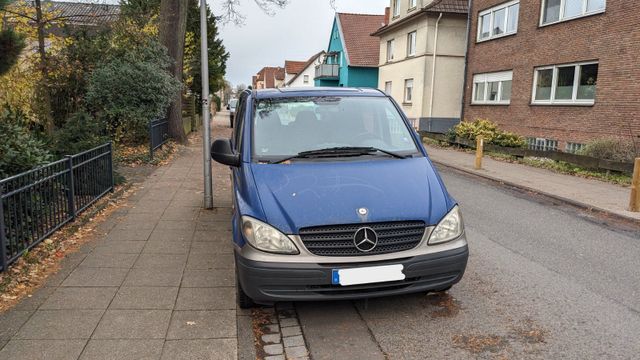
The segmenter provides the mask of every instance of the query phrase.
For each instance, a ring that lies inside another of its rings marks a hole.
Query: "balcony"
[[[339,64],[320,64],[315,67],[315,79],[336,80],[339,78]]]

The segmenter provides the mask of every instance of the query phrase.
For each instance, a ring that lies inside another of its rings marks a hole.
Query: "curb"
[[[640,225],[640,219],[635,218],[612,212],[608,210],[595,206],[590,205],[571,199],[546,192],[533,188],[501,179],[496,177],[480,173],[456,166],[444,163],[430,158],[433,163],[451,170],[478,177],[519,190],[529,192],[549,198],[589,212],[598,214],[619,221]]]

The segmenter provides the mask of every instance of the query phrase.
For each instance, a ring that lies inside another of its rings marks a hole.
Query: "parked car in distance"
[[[232,168],[234,210],[232,224],[239,306],[244,308],[281,301],[352,299],[430,291],[445,291],[462,278],[468,260],[468,248],[461,212],[455,200],[450,196],[415,132],[394,100],[378,90],[343,88],[286,88],[244,91],[239,98],[236,121],[232,139],[217,139],[210,148],[213,159]]]
[[[233,128],[234,120],[236,109],[237,104],[238,100],[236,99],[231,99],[228,104],[227,106],[227,110],[229,110],[230,114],[230,127]]]

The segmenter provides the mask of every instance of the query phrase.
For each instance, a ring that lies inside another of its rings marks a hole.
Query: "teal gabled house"
[[[334,20],[326,56],[322,64],[316,66],[315,77],[315,86],[365,87],[378,88],[378,73],[380,46],[380,39],[370,35],[383,26],[385,19],[384,15],[337,13]]]

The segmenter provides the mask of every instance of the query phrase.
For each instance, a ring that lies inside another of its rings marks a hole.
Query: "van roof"
[[[369,88],[330,87],[298,87],[294,88],[285,88],[265,89],[255,90],[255,97],[258,99],[280,98],[299,97],[333,96],[371,96],[382,97],[386,96],[383,92],[377,89]]]

